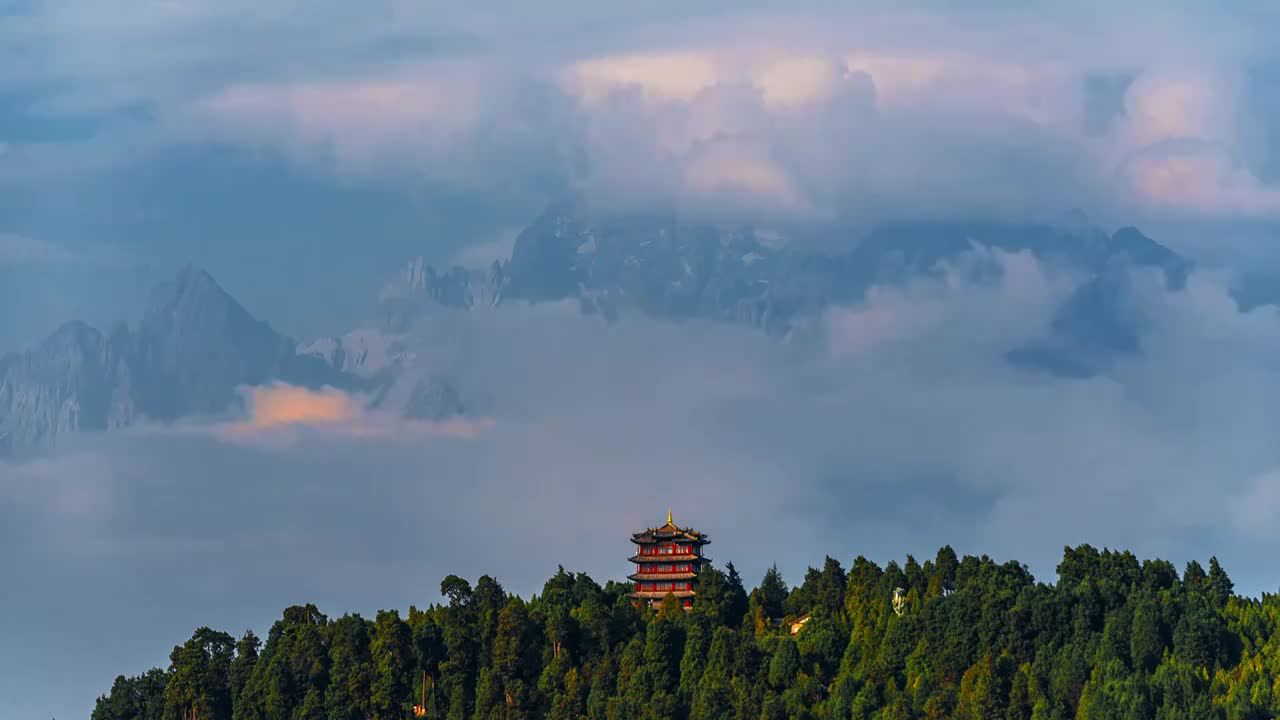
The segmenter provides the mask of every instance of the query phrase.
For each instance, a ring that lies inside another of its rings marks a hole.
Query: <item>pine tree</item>
[[[389,611],[379,611],[376,617],[370,651],[374,670],[370,696],[370,706],[374,717],[392,719],[401,717],[409,705],[411,680],[409,676],[410,662],[413,652],[411,630],[395,610]]]

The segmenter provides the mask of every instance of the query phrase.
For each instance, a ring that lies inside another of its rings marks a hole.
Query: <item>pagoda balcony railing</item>
[[[710,563],[711,559],[705,556],[685,554],[687,555],[668,555],[664,556],[646,555],[635,555],[628,559],[634,563],[640,564],[669,563]]]
[[[689,546],[666,547],[661,549],[668,550],[665,552],[658,552],[658,548],[651,548],[647,546],[641,546],[638,555],[648,557],[678,556],[681,555],[700,555],[700,548]]]
[[[681,573],[692,573],[697,572],[697,568],[695,564],[686,563],[668,568],[661,568],[648,565],[641,565],[638,569],[636,574],[641,575],[659,575]]]

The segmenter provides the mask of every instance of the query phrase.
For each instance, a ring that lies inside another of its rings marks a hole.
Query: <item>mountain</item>
[[[201,269],[189,266],[180,269],[174,280],[156,287],[136,331],[120,326],[108,336],[80,322],[67,323],[35,347],[0,358],[0,457],[17,455],[52,444],[61,432],[108,430],[127,426],[142,418],[162,421],[226,411],[237,399],[237,388],[276,380],[308,387],[359,387],[359,378],[335,369],[319,358],[297,354],[294,342],[252,316]]]
[[[1001,266],[979,252],[976,262],[960,263],[975,250],[1026,252],[1079,280],[1076,288],[1055,312],[1042,337],[1008,350],[1006,360],[1016,367],[1073,379],[1104,372],[1116,358],[1141,352],[1146,322],[1132,287],[1135,270],[1161,272],[1170,291],[1183,287],[1192,263],[1131,227],[1108,234],[1077,217],[1062,224],[902,223],[881,227],[840,253],[822,254],[750,228],[724,229],[660,214],[595,216],[567,202],[548,208],[517,237],[511,258],[482,270],[457,268],[439,271],[418,257],[385,287],[378,299],[379,318],[374,326],[298,345],[246,311],[205,272],[189,265],[154,290],[136,330],[120,326],[107,335],[81,323],[69,323],[32,348],[0,358],[0,456],[11,456],[52,443],[61,432],[114,430],[144,418],[163,421],[224,412],[236,403],[238,387],[278,381],[313,388],[326,385],[365,393],[371,408],[414,419],[439,420],[466,413],[475,401],[458,391],[461,380],[417,356],[407,332],[424,312],[494,311],[509,303],[576,302],[584,312],[616,320],[626,310],[676,322],[696,320],[745,325],[781,340],[814,323],[831,306],[860,304],[872,286],[901,284],[962,266],[980,278],[1001,273]]]
[[[23,450],[47,444],[58,433],[86,430],[107,430],[129,425],[138,414],[131,389],[131,369],[128,357],[120,352],[120,344],[93,328],[79,322],[69,322],[27,352],[0,357],[0,457],[12,456]]]
[[[409,328],[424,302],[445,307],[466,309],[492,307],[499,305],[506,280],[503,264],[495,262],[486,272],[478,272],[458,267],[439,273],[418,256],[397,277],[384,288],[379,297],[379,306],[387,329],[400,333]]]
[[[137,380],[134,393],[141,411],[150,418],[170,420],[190,415],[215,413],[224,410],[234,398],[239,385],[257,385],[274,380],[311,387],[324,384],[347,385],[347,379],[322,362],[295,353],[295,343],[254,317],[219,286],[207,272],[190,266],[181,269],[174,281],[155,287],[129,353]]]
[[[321,338],[298,346],[297,355],[317,358],[336,371],[371,379],[382,377],[387,372],[412,362],[414,357],[404,337],[376,328],[360,328],[337,337]],[[396,323],[387,322],[389,327],[408,321],[403,318]]]
[[[1129,277],[1135,269],[1162,272],[1169,290],[1182,288],[1193,263],[1129,226],[1108,234],[1077,215],[1059,224],[963,223],[897,223],[879,228],[841,254],[824,254],[795,247],[749,228],[731,230],[681,222],[676,217],[656,214],[592,217],[567,202],[551,206],[517,237],[510,260],[480,271],[457,268],[438,272],[418,257],[387,287],[380,299],[383,332],[395,335],[411,324],[416,315],[437,308],[471,309],[513,302],[577,301],[584,312],[614,318],[624,307],[669,320],[699,319],[752,326],[774,337],[786,337],[834,305],[857,305],[870,287],[937,275],[975,249],[1028,252],[1044,263],[1079,275],[1080,285],[1055,315],[1042,340],[1010,351],[1007,359],[1017,366],[1067,377],[1082,377],[1103,371],[1114,357],[1141,351],[1142,319],[1133,309]],[[999,273],[999,266],[978,264],[974,271]]]

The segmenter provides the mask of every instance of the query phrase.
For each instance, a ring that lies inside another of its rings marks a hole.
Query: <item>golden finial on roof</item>
[[[668,511],[667,520],[667,524],[669,525],[673,525],[672,514],[672,512],[670,508]]]

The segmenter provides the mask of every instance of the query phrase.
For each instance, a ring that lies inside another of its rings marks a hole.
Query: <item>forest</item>
[[[449,719],[737,720],[949,718],[999,720],[1273,718],[1280,714],[1280,598],[1266,593],[1259,599],[1238,596],[1216,557],[1205,568],[1193,560],[1179,573],[1172,563],[1084,545],[1065,549],[1056,583],[1037,582],[1024,564],[956,554],[949,546],[922,564],[912,557],[882,567],[860,556],[847,569],[830,556],[793,588],[772,568],[749,593],[732,564],[703,571],[693,611],[682,611],[670,595],[657,609],[637,608],[626,596],[630,586],[560,570],[528,600],[508,593],[494,578],[445,578],[440,605],[329,619],[313,605],[289,607],[262,638],[201,628],[171,652],[169,667],[117,679],[93,710],[92,720],[284,720]],[[897,588],[905,591],[905,602],[892,602]],[[793,621],[809,617],[793,635]]]

